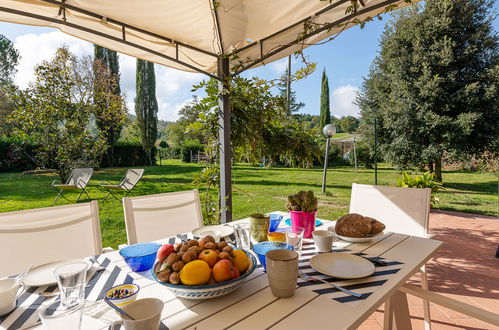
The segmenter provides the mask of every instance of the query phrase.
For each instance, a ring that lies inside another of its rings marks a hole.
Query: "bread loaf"
[[[382,232],[386,227],[380,222],[372,218],[362,216],[362,215],[354,213],[350,213],[338,219],[335,225],[335,232],[339,235],[348,237],[361,238],[376,235]]]

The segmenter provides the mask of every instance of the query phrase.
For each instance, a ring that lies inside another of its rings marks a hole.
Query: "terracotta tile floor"
[[[427,265],[430,286],[430,290],[495,313],[499,313],[499,258],[495,258],[496,249],[499,243],[499,218],[451,211],[432,210],[430,217],[430,233],[438,235],[434,238],[445,242],[436,255]],[[431,311],[432,329],[499,329],[494,326],[437,305],[431,304]],[[422,301],[416,297],[408,296],[413,329],[424,329]],[[358,328],[363,330],[382,329],[383,321],[383,305]],[[420,285],[418,276],[414,276],[410,281],[414,284]]]

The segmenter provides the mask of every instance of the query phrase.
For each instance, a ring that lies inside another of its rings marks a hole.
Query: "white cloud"
[[[48,60],[53,57],[57,49],[63,45],[67,45],[72,53],[78,56],[93,55],[93,45],[87,42],[58,31],[37,34],[31,33],[22,35],[15,38],[15,46],[21,54],[21,58],[15,78],[15,83],[22,88],[26,88],[29,82],[34,81],[34,68],[44,60]],[[191,92],[192,84],[197,83],[206,78],[203,74],[186,72],[169,68],[159,65],[155,65],[156,81],[156,91],[159,109],[158,115],[160,119],[169,120],[178,120],[178,112],[185,103],[189,102],[192,98]],[[121,91],[126,97],[127,106],[130,112],[134,114],[135,82],[136,58],[119,53]]]
[[[269,66],[272,71],[278,74],[284,74],[286,71],[288,64],[288,59],[287,57],[282,59],[271,63]]]
[[[337,88],[332,91],[331,100],[331,112],[335,117],[350,116],[354,116],[358,117],[360,112],[359,107],[353,103],[356,97],[358,91],[358,87],[348,84]]]
[[[27,87],[28,83],[34,79],[34,67],[45,60],[48,60],[53,57],[57,49],[63,45],[68,46],[71,52],[79,56],[86,55],[91,55],[93,52],[92,44],[68,35],[57,31],[38,34],[27,34],[17,37],[14,42],[15,46],[21,54],[21,58],[18,67],[18,71],[15,77],[15,82],[19,87],[23,88]]]

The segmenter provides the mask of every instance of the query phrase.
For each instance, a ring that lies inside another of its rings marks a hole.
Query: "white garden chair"
[[[97,200],[92,202],[73,205],[68,205],[11,212],[0,213],[0,250],[2,254],[0,272],[0,278],[6,276],[22,272],[29,264],[39,265],[55,261],[85,257],[102,253],[102,247],[98,206]]]
[[[103,184],[104,180],[99,186],[105,189],[109,192],[102,200],[103,203],[111,194],[115,199],[119,200],[117,196],[112,191],[119,192],[117,191],[126,192],[125,198],[129,195],[135,196],[132,191],[135,187],[142,177],[145,169],[128,169],[122,179],[118,184]]]
[[[203,221],[199,196],[197,188],[193,190],[151,195],[127,198],[123,198],[123,202],[128,244],[152,241],[182,233],[190,232],[194,229],[203,225]]]
[[[77,203],[84,192],[90,200],[91,199],[87,192],[86,193],[86,188],[92,176],[93,172],[93,168],[76,168],[71,171],[68,180],[63,184],[57,184],[55,179],[52,183],[53,188],[60,191],[53,202],[53,204],[61,197],[69,201],[71,201],[63,195],[63,191],[68,190],[80,190],[80,193],[76,201]]]
[[[384,223],[387,231],[428,238],[434,237],[428,234],[430,203],[431,199],[431,189],[427,188],[407,188],[387,186],[382,186],[366,185],[353,183],[349,211],[351,213],[355,213],[374,218]],[[431,329],[430,318],[430,308],[428,300],[423,300],[424,304],[424,311],[425,329]],[[427,274],[424,266],[420,270],[422,287],[428,293],[428,285]],[[391,321],[391,316],[385,305],[385,329]]]

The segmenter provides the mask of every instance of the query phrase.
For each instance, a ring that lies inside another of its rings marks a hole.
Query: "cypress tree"
[[[118,56],[116,52],[94,44],[94,93],[95,115],[97,127],[100,133],[106,140],[109,147],[104,156],[105,160],[105,164],[113,165],[114,161],[114,147],[120,135],[124,123],[125,123],[127,112],[125,104],[121,94]]]
[[[320,113],[320,125],[321,129],[326,125],[331,123],[330,103],[329,100],[329,90],[328,79],[326,73],[324,68],[322,76],[321,90]]]
[[[139,131],[140,139],[142,145],[149,159],[151,165],[153,164],[152,155],[157,135],[157,119],[158,105],[155,92],[155,79],[154,64],[152,63],[137,59],[136,76],[136,86],[135,109]]]

